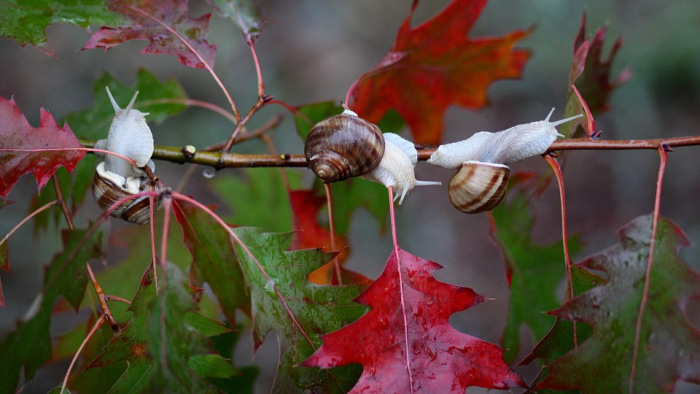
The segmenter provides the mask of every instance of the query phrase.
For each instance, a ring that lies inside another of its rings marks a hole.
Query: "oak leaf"
[[[207,42],[210,14],[205,14],[195,19],[189,17],[188,2],[183,0],[152,1],[140,0],[112,0],[108,6],[109,10],[125,15],[132,23],[128,25],[117,27],[102,27],[94,33],[82,49],[102,48],[106,51],[127,41],[137,39],[150,41],[148,45],[141,51],[145,54],[164,54],[176,56],[179,62],[186,66],[196,68],[213,68],[216,54],[216,46]]]
[[[281,356],[271,392],[346,392],[356,379],[359,371],[351,366],[331,371],[322,371],[298,366],[320,345],[320,334],[338,329],[347,322],[355,320],[365,311],[365,307],[352,301],[364,287],[359,285],[323,286],[312,283],[307,279],[309,273],[331,260],[334,254],[315,249],[288,251],[287,246],[291,234],[265,233],[253,228],[235,228],[235,232],[243,243],[236,245],[237,254],[251,292],[254,348],[258,348],[270,331],[277,331]]]
[[[510,78],[519,78],[529,55],[528,51],[512,47],[530,32],[518,30],[498,38],[470,39],[466,37],[488,0],[454,0],[440,13],[420,26],[412,28],[411,20],[418,1],[414,1],[410,14],[400,27],[393,47],[377,65],[358,79],[349,92],[349,104],[353,110],[368,121],[376,123],[391,109],[397,111],[409,126],[416,144],[436,144],[440,143],[443,124],[443,114],[451,104],[474,109],[483,107],[487,102],[486,92],[491,83],[499,79]]]
[[[648,215],[636,218],[619,231],[620,242],[578,264],[581,268],[604,272],[607,276],[606,283],[596,287],[569,301],[552,313],[559,317],[592,325],[593,329],[591,336],[576,348],[546,366],[548,375],[537,387],[562,389],[577,388],[589,392],[622,392],[635,391],[630,386],[630,376],[633,369],[633,355],[639,308],[643,293],[652,229],[652,216]],[[679,228],[669,220],[661,218],[658,222],[653,263],[651,270],[647,304],[641,322],[640,340],[633,384],[639,390],[654,392],[672,392],[678,379],[700,384],[700,330],[690,324],[685,309],[690,299],[700,296],[700,275],[678,257],[678,250],[690,243]]]
[[[18,107],[13,99],[7,100],[0,96],[0,197],[6,197],[21,176],[27,173],[34,173],[39,189],[43,188],[54,173],[62,166],[71,171],[85,155],[85,151],[73,150],[82,147],[67,124],[60,128],[49,112],[41,107],[39,127],[35,128],[31,126]]]
[[[391,253],[382,275],[355,300],[373,308],[358,320],[339,330],[322,336],[323,345],[301,365],[326,368],[354,363],[363,364],[363,374],[351,392],[388,392],[463,393],[470,386],[504,389],[524,385],[521,377],[507,366],[502,358],[503,350],[495,345],[455,330],[448,323],[449,316],[482,302],[484,298],[470,289],[439,282],[432,275],[441,265],[401,251]]]

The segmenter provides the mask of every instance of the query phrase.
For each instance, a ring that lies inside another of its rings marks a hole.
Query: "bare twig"
[[[245,154],[197,151],[194,155],[184,153],[182,147],[162,146],[156,146],[153,156],[153,159],[179,163],[191,163],[220,168],[269,167],[308,167],[304,155],[298,154],[282,154],[278,155],[260,154]],[[551,152],[563,150],[630,150],[643,149],[656,150],[661,146],[676,147],[700,145],[700,135],[694,136],[658,139],[634,140],[594,140],[587,138],[571,139],[554,142],[547,152]],[[418,160],[427,160],[436,148],[421,147],[418,151]],[[94,146],[95,140],[80,139],[81,144],[87,147]]]

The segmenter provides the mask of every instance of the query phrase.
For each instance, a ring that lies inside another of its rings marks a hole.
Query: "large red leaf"
[[[216,46],[207,42],[210,14],[206,14],[196,19],[190,18],[187,1],[181,0],[154,1],[144,0],[135,0],[123,1],[117,0],[110,2],[108,8],[112,11],[122,13],[132,21],[132,25],[117,27],[103,27],[94,33],[82,49],[102,48],[108,50],[127,41],[137,39],[150,41],[148,45],[141,52],[145,54],[164,54],[176,56],[179,62],[189,67],[198,68],[213,67],[216,53]]]
[[[569,301],[554,313],[561,318],[584,322],[593,326],[593,333],[583,344],[547,365],[548,376],[538,386],[562,389],[577,388],[590,392],[673,392],[676,381],[680,379],[700,384],[700,331],[689,323],[684,309],[692,298],[700,296],[700,276],[678,257],[678,250],[689,243],[682,231],[667,219],[660,219],[658,223],[653,265],[651,269],[648,299],[639,330],[640,338],[633,389],[629,386],[633,364],[639,307],[643,295],[652,228],[651,215],[646,215],[635,219],[619,231],[621,242],[577,265],[586,269],[604,272],[608,277],[605,284],[594,288]]]
[[[389,258],[382,274],[356,301],[371,306],[372,310],[358,320],[340,330],[322,336],[323,344],[303,365],[327,368],[354,363],[363,364],[363,373],[352,392],[388,392],[463,393],[468,386],[476,386],[504,389],[524,384],[520,376],[509,368],[502,359],[503,350],[495,345],[457,331],[448,322],[449,316],[481,302],[485,299],[470,289],[439,282],[432,275],[441,265],[399,250],[398,260],[395,251]]]
[[[353,86],[349,94],[351,108],[367,120],[377,123],[390,108],[396,110],[404,119],[410,128],[416,143],[425,144],[436,144],[440,142],[443,125],[443,114],[450,105],[457,105],[469,108],[479,108],[487,104],[486,91],[493,81],[505,78],[519,78],[529,55],[529,51],[513,48],[516,42],[527,35],[527,31],[515,31],[503,37],[491,38],[469,39],[467,35],[488,0],[455,0],[438,15],[416,28],[411,27],[411,19],[418,2],[414,1],[411,12],[400,28],[394,46],[374,68],[360,77]]]
[[[6,197],[21,176],[30,172],[35,175],[39,189],[43,187],[58,168],[64,166],[71,172],[86,153],[72,149],[82,147],[67,124],[60,128],[49,112],[42,108],[40,114],[40,125],[36,128],[32,127],[17,106],[14,99],[7,100],[0,96],[0,197]],[[36,151],[22,151],[28,149],[36,149]],[[48,150],[57,148],[66,150]]]

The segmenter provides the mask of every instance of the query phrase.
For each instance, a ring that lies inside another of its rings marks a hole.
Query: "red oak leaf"
[[[346,260],[350,250],[346,248],[347,242],[345,237],[335,234],[335,250],[332,246],[330,231],[319,224],[317,218],[320,209],[326,205],[326,199],[316,195],[314,190],[290,190],[289,194],[292,211],[294,232],[289,250],[321,248],[325,251],[340,251],[336,258],[341,263]],[[337,284],[337,277],[334,271],[334,261],[330,261],[310,274],[308,278],[311,282],[318,284]],[[341,267],[341,278],[343,284],[366,284],[371,281],[362,275],[353,271],[346,270]]]
[[[0,96],[0,197],[6,197],[21,176],[30,172],[35,175],[39,189],[43,188],[53,174],[63,165],[68,171],[72,171],[85,154],[85,151],[73,150],[82,147],[68,125],[59,126],[49,112],[42,108],[40,114],[40,125],[36,128],[32,127],[17,106],[14,99],[7,100]]]
[[[585,28],[586,18],[585,13],[582,18],[582,24],[574,43],[574,59],[569,82],[576,85],[591,112],[596,113],[608,110],[608,97],[614,89],[631,78],[631,70],[627,68],[623,69],[614,81],[610,82],[612,62],[616,53],[622,45],[622,40],[618,39],[613,45],[607,60],[602,59],[602,53],[606,32],[605,28],[599,28],[592,40],[585,39],[586,33]]]
[[[470,386],[504,389],[524,385],[522,378],[505,364],[502,357],[503,350],[495,345],[457,331],[448,324],[449,316],[481,302],[485,299],[470,289],[439,282],[432,275],[441,265],[399,250],[398,260],[395,252],[388,258],[383,274],[355,300],[360,303],[371,306],[372,310],[355,322],[337,331],[322,336],[323,345],[301,365],[327,368],[354,363],[363,364],[363,373],[351,392],[388,392],[463,393]]]
[[[127,41],[137,39],[147,40],[151,43],[141,51],[145,54],[164,54],[176,56],[179,62],[188,67],[198,68],[213,67],[216,53],[216,46],[207,42],[210,14],[206,14],[196,19],[189,18],[187,1],[177,0],[158,1],[138,0],[120,1],[111,1],[108,7],[111,11],[117,12],[125,15],[132,21],[133,25],[118,27],[103,27],[94,33],[82,49],[102,48],[106,51]]]
[[[367,120],[376,123],[391,109],[396,110],[403,118],[410,128],[416,143],[423,144],[436,144],[440,142],[443,125],[443,114],[450,105],[457,105],[469,108],[481,108],[487,103],[486,92],[491,83],[501,78],[519,78],[523,67],[529,56],[529,51],[512,48],[516,42],[527,35],[528,31],[515,31],[503,37],[493,38],[467,39],[467,35],[488,0],[455,0],[438,15],[416,28],[411,27],[411,19],[418,2],[414,1],[411,12],[400,28],[394,46],[376,66],[357,80],[348,94],[351,108]]]

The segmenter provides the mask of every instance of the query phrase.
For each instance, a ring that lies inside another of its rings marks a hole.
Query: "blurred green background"
[[[476,112],[452,106],[445,114],[444,142],[456,141],[481,130],[498,131],[517,124],[544,119],[551,107],[557,107],[553,119],[563,116],[573,44],[585,9],[589,38],[600,27],[607,27],[606,50],[620,36],[624,41],[614,63],[614,76],[625,67],[631,67],[634,77],[611,95],[610,111],[595,118],[604,139],[660,138],[700,134],[700,1],[632,0],[611,1],[491,0],[469,36],[474,37],[499,36],[515,29],[537,28],[518,45],[533,52],[522,79],[498,81],[489,88],[490,105]],[[266,21],[256,47],[268,94],[293,106],[324,100],[341,100],[356,77],[373,67],[392,45],[398,28],[410,10],[411,0],[297,1],[255,1]],[[138,54],[146,42],[132,41],[107,52],[78,50],[90,35],[74,25],[58,24],[46,29],[54,58],[32,47],[23,48],[11,41],[0,38],[0,96],[13,97],[32,125],[38,125],[39,105],[47,108],[55,118],[92,106],[94,80],[107,71],[128,85],[134,83],[138,69],[146,67],[164,80],[173,77],[183,85],[189,97],[227,106],[223,96],[206,71],[183,67],[171,56]],[[396,213],[400,244],[405,250],[446,266],[436,275],[438,279],[468,287],[494,300],[453,316],[451,322],[458,330],[498,343],[506,317],[507,291],[501,255],[489,240],[487,215],[465,215],[451,208],[444,187],[415,189]],[[574,262],[617,242],[616,230],[635,217],[652,211],[659,159],[655,151],[579,151],[566,153],[565,174],[570,234],[579,234],[585,245]],[[7,307],[0,311],[0,336],[4,336],[25,312],[42,287],[43,266],[59,248],[52,236],[35,236],[31,226],[26,226],[9,240],[12,273],[1,272]],[[662,195],[661,213],[678,224],[695,244],[680,253],[697,270],[700,262],[700,147],[687,147],[671,152]],[[216,70],[241,110],[246,111],[256,100],[256,78],[251,56],[235,25],[212,16],[209,42],[218,45]],[[204,109],[192,108],[152,128],[157,145],[209,145],[227,138],[233,128],[226,119]],[[347,266],[375,279],[379,275],[390,252],[390,236],[380,233],[380,225],[365,211],[357,211],[350,229],[351,256]],[[553,183],[535,203],[534,240],[547,245],[560,237],[560,213],[557,187]],[[280,127],[270,133],[279,152],[302,153],[304,143],[297,137],[291,117],[281,106],[270,105],[258,113],[249,124],[252,130],[279,113],[287,115]],[[16,202],[0,211],[0,236],[5,234],[28,213],[29,201],[36,192],[36,182],[26,175],[7,198]],[[205,203],[221,203],[211,184],[227,177],[241,177],[241,170],[223,170],[213,179],[204,178],[201,167],[184,191]],[[264,366],[259,389],[270,383],[277,346],[269,337],[255,359]],[[176,187],[187,167],[157,162],[158,172],[166,184]],[[441,10],[449,2],[431,0],[420,3],[412,25],[417,25]],[[418,179],[448,181],[453,172],[418,163]],[[514,170],[549,172],[545,161],[535,158],[512,166]],[[256,140],[234,148],[239,152],[265,152],[265,146]],[[98,216],[94,202],[88,198],[82,210],[82,220]],[[191,12],[196,16],[208,11],[205,4],[193,1]],[[251,344],[243,344],[237,353],[244,360],[250,360]],[[307,186],[312,180],[309,171],[298,170]],[[700,313],[696,304],[688,313]],[[62,364],[55,370],[66,371]]]

